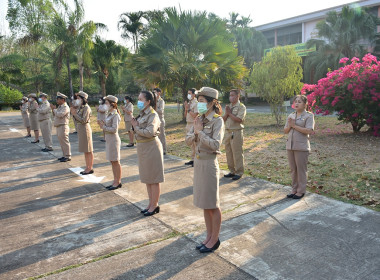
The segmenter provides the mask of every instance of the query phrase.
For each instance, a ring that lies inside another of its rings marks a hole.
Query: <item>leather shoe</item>
[[[34,144],[36,143],[39,143],[41,141],[37,140],[35,141],[30,142]]]
[[[160,206],[158,206],[151,212],[148,211],[144,213],[144,216],[151,216],[155,214],[160,212]]]
[[[304,197],[305,194],[300,195],[302,196],[297,196],[295,193],[294,196],[291,198],[296,199],[302,199],[300,198]]]
[[[295,194],[291,193],[292,194],[288,194],[287,197],[288,198],[293,198]]]
[[[204,246],[206,245],[202,243],[196,246],[197,251],[198,250],[199,250]]]
[[[146,209],[141,210],[141,214],[142,212],[143,214],[147,212],[149,209],[146,208]]]
[[[53,151],[53,149],[43,148],[45,149],[41,149],[41,151],[46,152]]]
[[[207,253],[212,252],[218,249],[220,245],[220,241],[218,238],[218,240],[212,248],[205,247],[207,246],[205,245],[198,250],[202,253]]]
[[[71,158],[64,158],[60,160],[60,162],[64,162],[71,161]]]
[[[229,173],[223,176],[226,178],[231,178],[235,176],[235,174]]]
[[[59,161],[65,158],[66,157],[61,157],[57,159]]]
[[[126,145],[126,147],[133,147],[134,145],[134,143],[129,143],[131,144]]]
[[[185,163],[185,165],[192,165],[193,167],[194,161],[192,160],[190,161]]]
[[[93,168],[92,170],[91,170],[88,172],[83,171],[79,173],[82,175],[86,175],[95,173],[94,172]]]
[[[232,178],[232,180],[238,180],[243,176],[239,175],[234,175]]]
[[[115,186],[112,185],[112,186],[107,189],[109,190],[115,190],[122,187],[122,186],[121,182],[119,185]]]

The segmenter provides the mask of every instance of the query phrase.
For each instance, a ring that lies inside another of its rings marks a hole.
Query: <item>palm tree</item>
[[[120,59],[124,53],[122,47],[116,44],[116,42],[112,40],[108,40],[104,41],[98,36],[96,36],[93,49],[91,51],[91,55],[93,60],[93,64],[96,70],[101,88],[101,92],[103,96],[106,96],[106,82],[111,70],[111,68],[115,66],[120,63]]]
[[[213,86],[221,90],[226,90],[233,86],[240,87],[246,70],[244,66],[242,57],[238,56],[237,50],[234,46],[232,34],[227,31],[224,22],[218,18],[208,18],[206,12],[178,11],[174,8],[165,9],[166,16],[151,24],[152,29],[141,45],[139,53],[133,56],[130,65],[143,83],[149,88],[157,85],[169,91],[177,87],[181,89],[185,101],[188,88],[199,87],[206,85]]]
[[[118,24],[118,29],[123,31],[122,32],[122,38],[127,39],[132,39],[133,41],[133,47],[135,52],[138,52],[139,46],[139,40],[140,36],[144,31],[144,25],[142,21],[144,17],[145,13],[141,11],[137,12],[134,12],[124,13],[120,15],[120,18]]]
[[[333,11],[329,12],[326,19],[318,23],[316,27],[318,31],[318,35],[320,39],[312,39],[307,42],[307,47],[316,46],[318,50],[305,59],[305,81],[309,83],[312,78],[314,82],[325,76],[329,69],[337,69],[339,66],[339,60],[343,57],[352,57],[356,56],[361,57],[368,51],[368,46],[373,42],[376,30],[376,21],[375,17],[362,8],[351,8],[345,5],[340,13]]]

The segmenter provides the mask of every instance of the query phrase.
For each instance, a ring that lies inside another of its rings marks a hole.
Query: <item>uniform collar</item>
[[[213,118],[215,114],[215,110],[214,110],[212,111],[211,111],[209,115],[206,117],[204,118],[207,119],[209,121],[211,121]]]
[[[147,115],[148,114],[151,112],[152,108],[151,106],[148,107],[142,112]]]
[[[235,105],[232,105],[232,103],[230,103],[231,105],[231,107],[239,106],[240,105],[240,101],[239,99]]]

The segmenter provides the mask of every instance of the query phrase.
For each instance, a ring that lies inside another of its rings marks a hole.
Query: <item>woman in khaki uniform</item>
[[[146,184],[149,200],[149,204],[147,208],[141,211],[146,216],[150,216],[160,212],[160,208],[158,205],[160,194],[160,183],[164,182],[163,148],[161,142],[158,137],[160,124],[159,116],[154,109],[156,106],[156,97],[151,91],[143,91],[139,95],[137,105],[140,111],[139,116],[131,121],[135,134],[137,145],[137,149],[139,172],[141,182]]]
[[[42,151],[45,152],[53,151],[52,144],[52,124],[51,115],[52,111],[50,105],[50,104],[47,99],[48,95],[44,93],[40,93],[39,98],[40,104],[38,110],[37,108],[38,113],[38,117],[39,125],[42,135],[44,141],[45,147]]]
[[[193,127],[194,123],[194,121],[198,115],[197,103],[198,103],[196,96],[197,92],[195,88],[193,88],[188,90],[188,94],[187,97],[189,101],[185,101],[184,103],[185,111],[186,123],[187,121],[186,128],[186,134],[190,132],[190,131]],[[189,165],[194,166],[195,148],[195,143],[193,142],[190,147],[192,152],[190,161],[185,163],[185,165]]]
[[[221,214],[219,198],[219,166],[216,154],[220,154],[220,148],[224,134],[224,122],[221,116],[222,112],[222,108],[218,102],[218,91],[212,88],[204,87],[198,91],[198,111],[201,116],[196,118],[193,127],[186,136],[186,143],[189,145],[194,142],[196,146],[195,150],[196,152],[194,166],[193,201],[195,206],[204,209],[204,217],[206,225],[207,233],[206,239],[202,243],[196,247],[202,253],[207,253],[218,249],[220,243],[219,236],[221,224]]]
[[[109,94],[105,99],[105,108],[108,112],[104,121],[98,120],[98,124],[105,134],[106,146],[106,159],[111,162],[114,178],[113,184],[106,188],[110,190],[114,190],[122,187],[121,180],[120,150],[120,146],[121,142],[118,132],[118,128],[121,120],[120,113],[117,107],[118,98]]]
[[[78,151],[84,153],[85,157],[86,166],[85,170],[81,172],[82,175],[86,175],[94,173],[93,166],[93,162],[94,158],[93,153],[92,130],[90,125],[91,109],[87,103],[88,94],[82,91],[80,91],[76,100],[76,107],[78,107],[78,111],[76,108],[72,107],[70,109],[74,119],[77,121],[78,143]]]
[[[35,138],[31,143],[39,143],[39,129],[38,114],[38,110],[37,112],[38,106],[37,97],[35,93],[31,93],[33,94],[29,94],[29,101],[28,99],[29,105],[28,107],[29,115],[30,129],[33,130]]]
[[[27,136],[26,134],[25,138],[31,137],[31,133],[30,126],[29,118],[28,107],[29,107],[28,98],[24,96],[21,101],[22,105],[20,105],[20,108],[23,120],[24,125],[27,131]]]
[[[290,165],[292,180],[292,193],[286,196],[289,198],[298,199],[303,197],[306,191],[307,179],[307,166],[310,149],[309,134],[314,131],[314,115],[311,113],[306,111],[307,103],[307,98],[303,95],[297,95],[294,100],[294,107],[296,111],[290,114],[286,122],[284,129],[284,133],[288,135],[286,146],[289,164]]]
[[[129,144],[125,146],[127,147],[133,147],[134,145],[134,138],[131,121],[133,117],[133,107],[132,98],[128,96],[126,96],[124,102],[125,104],[122,108],[124,115],[125,128],[129,136]]]
[[[105,98],[101,97],[99,100],[99,106],[96,106],[97,112],[97,122],[102,121],[104,121],[106,117],[107,110],[105,104]],[[103,132],[103,139],[99,141],[105,142],[106,141],[105,136],[104,130]]]

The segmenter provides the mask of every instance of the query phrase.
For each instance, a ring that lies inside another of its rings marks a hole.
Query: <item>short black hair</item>
[[[100,101],[102,102],[102,105],[105,104],[105,98],[104,97],[100,97],[99,100]]]
[[[162,92],[160,88],[154,88],[153,91]]]
[[[193,93],[191,94],[195,94],[196,90],[195,88],[192,88],[187,91],[190,91]]]

